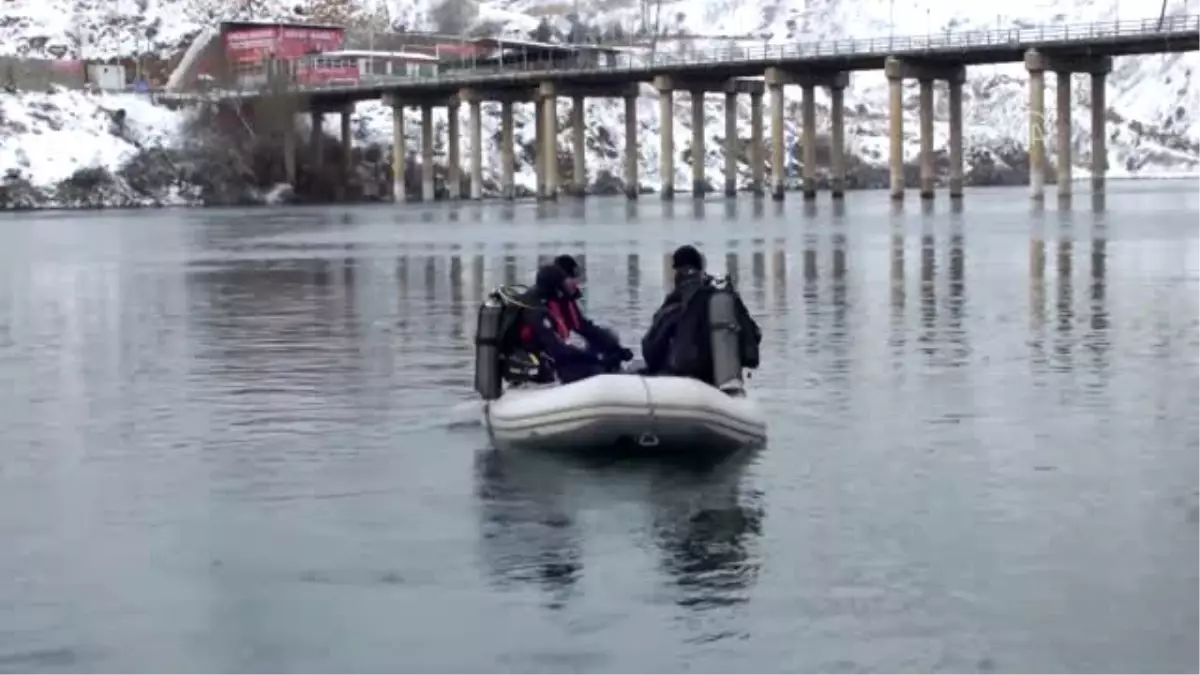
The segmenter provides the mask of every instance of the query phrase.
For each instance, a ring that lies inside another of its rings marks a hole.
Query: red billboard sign
[[[454,43],[441,43],[436,45],[433,51],[440,57],[453,57],[466,58],[483,56],[487,51],[474,44]]]
[[[257,63],[269,58],[285,60],[296,60],[305,55],[340,49],[344,41],[344,34],[342,30],[334,28],[291,26],[272,26],[228,29],[223,35],[227,59],[234,64]]]
[[[295,79],[298,84],[309,85],[344,83],[355,83],[359,81],[360,75],[358,66],[353,63],[321,64],[302,64],[297,67]]]
[[[341,49],[344,41],[344,32],[338,29],[318,28],[296,28],[288,27],[280,29],[277,52],[279,58],[291,60],[299,58],[307,54],[319,53]]]
[[[226,32],[223,37],[228,60],[232,63],[246,63],[262,61],[275,51],[277,29],[268,27],[233,30]]]

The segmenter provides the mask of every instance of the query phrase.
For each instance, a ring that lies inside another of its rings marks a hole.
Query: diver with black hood
[[[534,286],[524,297],[522,303],[524,308],[520,333],[521,346],[530,353],[551,362],[560,382],[569,383],[598,374],[618,371],[621,362],[632,359],[633,353],[619,344],[611,333],[596,326],[579,312],[573,297],[573,289],[568,283],[568,275],[560,266],[552,264],[538,268]]]
[[[553,264],[563,270],[567,276],[564,302],[570,307],[564,307],[579,317],[579,322],[583,328],[579,333],[585,336],[599,332],[604,334],[598,339],[586,338],[592,345],[599,345],[601,350],[613,357],[619,357],[620,361],[626,362],[632,360],[634,356],[632,351],[620,345],[620,340],[614,330],[594,324],[587,319],[579,305],[582,295],[580,284],[582,268],[576,259],[568,254],[561,254],[554,259]]]
[[[582,270],[577,260],[572,256],[568,254],[563,254],[558,256],[553,260],[553,264],[561,269],[566,273],[567,279],[567,298],[570,302],[575,303],[582,298],[582,293],[579,287],[579,281]]]
[[[691,377],[715,386],[724,386],[736,380],[739,387],[741,368],[757,368],[759,364],[759,347],[762,337],[761,330],[728,280],[719,282],[704,272],[704,258],[694,246],[680,246],[673,254],[674,287],[655,314],[642,342],[643,357],[646,364],[645,373]],[[716,319],[712,316],[715,307],[719,307],[723,317]],[[712,299],[719,294],[724,294],[721,304],[715,304]],[[721,341],[720,345],[714,344],[714,336]]]

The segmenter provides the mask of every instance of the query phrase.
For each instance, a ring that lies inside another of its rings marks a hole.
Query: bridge
[[[865,39],[830,40],[786,45],[731,47],[681,54],[618,52],[599,58],[569,58],[547,62],[529,61],[498,67],[467,63],[426,75],[369,79],[355,84],[298,85],[277,77],[266,87],[164,96],[184,100],[200,97],[247,104],[284,98],[317,117],[335,111],[343,114],[343,143],[348,148],[349,118],[354,102],[381,98],[394,108],[393,172],[396,195],[403,195],[405,156],[402,109],[419,106],[422,117],[422,200],[434,199],[432,109],[440,105],[450,108],[448,179],[451,199],[460,197],[459,106],[467,103],[471,153],[469,187],[471,199],[482,198],[482,100],[502,103],[502,195],[514,196],[512,105],[527,102],[536,104],[538,196],[553,199],[559,192],[557,157],[557,98],[572,98],[570,118],[573,173],[568,192],[583,194],[586,188],[583,101],[587,96],[625,99],[625,185],[629,198],[638,196],[637,99],[643,83],[652,83],[659,95],[661,120],[673,119],[674,92],[690,92],[693,119],[703,119],[703,96],[712,91],[726,94],[726,194],[735,194],[739,142],[736,124],[736,97],[748,94],[751,103],[750,190],[760,194],[765,184],[763,97],[769,91],[771,124],[770,159],[772,197],[783,200],[785,159],[783,87],[796,84],[802,88],[803,191],[805,199],[816,199],[815,87],[827,87],[831,100],[831,191],[834,199],[844,195],[843,92],[853,71],[884,70],[889,82],[891,194],[899,201],[904,197],[902,86],[906,78],[919,80],[920,197],[934,197],[933,82],[948,81],[950,141],[950,197],[962,197],[962,86],[967,66],[1023,62],[1030,75],[1030,131],[1031,197],[1043,200],[1046,168],[1044,74],[1051,71],[1065,84],[1073,73],[1090,73],[1092,86],[1092,189],[1102,190],[1106,168],[1105,88],[1113,57],[1200,50],[1200,14],[1148,19]],[[1058,195],[1071,195],[1070,86],[1059,86],[1056,100]],[[676,155],[672,123],[661,125],[660,175],[673,178]],[[692,162],[692,193],[702,197],[707,187],[703,162]],[[704,157],[705,125],[692,125],[692,156]],[[285,134],[285,162],[294,176],[294,134]],[[668,183],[660,191],[664,199],[674,198],[675,187]]]

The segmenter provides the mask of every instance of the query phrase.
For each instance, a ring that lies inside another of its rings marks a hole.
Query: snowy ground
[[[75,91],[63,91],[56,93],[33,93],[0,96],[0,175],[16,170],[37,186],[48,186],[68,178],[81,168],[105,167],[115,171],[136,154],[141,147],[172,143],[178,136],[183,115],[151,103],[147,96],[132,94],[91,94]],[[114,112],[125,110],[125,123],[123,133],[114,121]]]
[[[1052,23],[1143,18],[1148,6],[1088,0],[1012,0],[997,15],[949,2],[804,0],[707,0],[663,4],[664,26],[672,31],[756,37],[754,44],[931,32]],[[19,175],[36,186],[51,186],[85,167],[117,169],[141,148],[175,144],[185,115],[157,107],[140,95],[92,95],[79,92],[0,94],[0,176]],[[1107,85],[1109,175],[1113,178],[1194,175],[1200,170],[1200,54],[1191,53],[1118,58]],[[120,15],[164,39],[190,31],[199,0],[183,6],[169,0],[131,0],[134,10],[117,4],[93,5],[91,0],[8,0],[0,12],[0,54],[19,43],[40,45],[40,51],[78,35],[82,25],[104,24],[112,28],[91,30],[85,43],[100,54],[128,52],[128,28],[97,19]],[[1025,148],[1028,136],[1028,76],[1020,64],[970,68],[964,95],[964,156],[985,155],[998,159],[1005,150]],[[886,81],[877,73],[856,73],[846,94],[847,149],[865,164],[883,168],[888,161]],[[586,109],[589,179],[606,171],[620,178],[624,145],[623,104],[617,100],[588,100]],[[639,177],[644,188],[660,189],[658,95],[646,85],[639,103]],[[1072,80],[1074,177],[1084,179],[1091,162],[1089,77],[1080,74]],[[723,96],[713,95],[706,102],[706,178],[717,187],[723,182]],[[498,0],[483,4],[483,15],[514,28],[529,30],[548,9],[547,0]],[[358,105],[354,120],[355,144],[391,145],[391,110],[369,101]],[[581,5],[597,24],[636,22],[640,4],[631,0],[598,0]],[[485,175],[494,180],[498,174],[499,104],[485,105],[484,139]],[[911,81],[906,92],[905,159],[913,163],[919,151],[916,112],[917,84]],[[674,115],[676,150],[689,151],[692,124],[688,94],[678,93]],[[790,145],[798,139],[800,89],[788,88],[785,137]],[[520,147],[533,143],[533,107],[516,106],[515,135]],[[948,134],[944,90],[935,93],[935,148],[944,150]],[[1048,151],[1054,161],[1056,77],[1047,77],[1046,86]],[[405,124],[409,153],[419,158],[420,115],[409,110]],[[435,113],[436,161],[446,161],[445,110]],[[559,105],[561,153],[570,151],[568,99]],[[691,186],[690,168],[681,155],[676,162],[675,188],[682,191]],[[828,97],[818,89],[818,134],[828,135]],[[532,190],[536,179],[526,156],[515,175],[519,185]],[[1200,0],[1173,0],[1168,13],[1200,13]],[[739,100],[739,136],[749,138],[749,100]],[[400,13],[419,22],[427,3],[416,2]],[[729,41],[696,40],[686,49],[731,45]],[[115,111],[125,111],[124,131],[113,130]],[[338,137],[338,119],[327,115],[327,134]],[[469,157],[469,138],[463,133],[463,157]],[[739,165],[742,180],[748,179],[749,167]]]

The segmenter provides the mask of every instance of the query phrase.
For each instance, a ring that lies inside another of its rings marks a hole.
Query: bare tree
[[[85,38],[86,28],[77,21],[72,22],[64,34],[68,44],[70,54],[76,59],[81,59],[85,58],[84,54]]]
[[[486,21],[475,24],[467,33],[467,37],[474,38],[480,38],[499,37],[503,35],[504,31],[504,24],[494,21]]]
[[[651,42],[651,53],[656,52],[660,30],[662,6],[662,0],[640,0],[641,28],[641,32],[649,34]]]
[[[369,12],[360,3],[353,0],[312,0],[307,11],[308,19],[314,22],[340,26],[357,27],[368,22]]]
[[[554,31],[547,18],[543,17],[534,31],[530,35],[530,39],[536,42],[548,43],[552,41],[554,37]]]
[[[380,32],[386,32],[391,30],[392,20],[391,13],[386,3],[379,2],[372,9],[364,12],[355,18],[354,27],[356,28]]]
[[[464,35],[478,19],[479,7],[477,0],[442,0],[430,11],[430,19],[436,31],[441,33],[453,35]]]
[[[188,0],[182,7],[183,14],[192,23],[202,26],[214,26],[223,21],[246,20],[254,18],[262,18],[265,8],[263,0]]]

